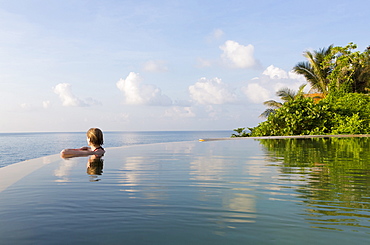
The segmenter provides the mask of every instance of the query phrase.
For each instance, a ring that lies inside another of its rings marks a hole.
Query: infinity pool
[[[62,159],[57,155],[40,158],[0,168],[0,244],[349,244],[367,244],[370,240],[370,175],[369,138],[343,138],[321,139],[232,140],[224,141],[167,143],[125,147],[108,149],[103,162],[87,158]]]

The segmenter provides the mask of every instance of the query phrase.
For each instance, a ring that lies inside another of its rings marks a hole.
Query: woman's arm
[[[82,149],[65,149],[60,152],[62,158],[79,157],[85,156],[94,155],[97,153],[85,148],[80,148]]]

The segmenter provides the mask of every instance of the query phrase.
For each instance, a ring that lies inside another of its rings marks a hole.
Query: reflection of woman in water
[[[103,134],[101,130],[97,128],[90,128],[87,132],[87,140],[89,147],[84,147],[77,149],[65,149],[61,151],[61,156],[64,158],[75,157],[88,156],[90,155],[103,156],[105,152],[104,148],[101,146],[104,143],[103,138]]]
[[[94,155],[92,155],[89,159],[87,165],[87,174],[91,176],[93,178],[89,181],[99,181],[97,174],[98,175],[102,175],[103,171],[103,160],[101,157]]]
[[[94,155],[89,158],[87,165],[87,173],[91,175],[101,175],[103,171],[103,159]]]

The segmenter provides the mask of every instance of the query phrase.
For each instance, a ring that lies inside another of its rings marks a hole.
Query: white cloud
[[[283,88],[289,88],[294,90],[298,90],[299,86],[305,82],[305,78],[301,75],[299,75],[291,71],[287,72],[280,68],[271,65],[263,71],[260,77],[254,78],[250,81],[254,81],[241,89],[250,101],[257,103],[261,103],[270,99],[279,100],[276,95],[276,91],[277,91]],[[308,88],[304,89],[308,91]]]
[[[270,95],[270,91],[263,87],[257,83],[250,83],[252,84],[248,84],[246,87],[242,88],[242,90],[244,93],[252,102],[257,103],[261,103],[269,99]]]
[[[50,107],[51,104],[50,101],[42,101],[41,106],[40,104],[36,104],[36,106],[33,102],[33,104],[28,102],[20,103],[19,106],[23,111],[34,111],[40,109],[41,107],[45,109],[51,108]]]
[[[60,97],[63,106],[72,107],[92,106],[95,105],[101,105],[101,102],[99,102],[91,98],[88,98],[84,101],[75,96],[72,92],[71,84],[67,83],[60,83],[53,88],[54,93],[56,93]],[[44,107],[45,109],[45,105],[43,102]]]
[[[272,65],[268,66],[270,67],[265,68],[267,69],[261,74],[268,76],[269,76],[270,79],[287,79],[288,77],[288,73],[282,69],[279,68]]]
[[[207,106],[206,106],[205,110],[209,118],[213,119],[214,120],[218,120],[220,115],[221,115],[223,111],[222,110],[221,108],[215,108],[215,106],[209,105]]]
[[[296,80],[302,83],[307,83],[307,81],[304,76],[296,73],[292,71],[289,71],[288,76],[291,79]]]
[[[62,102],[63,106],[85,106],[85,104],[73,94],[71,89],[71,85],[67,83],[60,83],[54,87],[54,93],[58,94]]]
[[[221,38],[224,34],[223,30],[219,29],[215,29],[212,33],[212,36],[216,39],[217,39]]]
[[[292,71],[287,72],[284,70],[280,68],[270,65],[262,74],[266,77],[261,77],[265,84],[266,83],[273,87],[275,92],[283,88],[289,88],[294,90],[298,90],[299,86],[300,86],[305,83],[306,83],[306,81],[303,75],[297,74]],[[305,90],[309,91],[309,86],[306,86]]]
[[[166,66],[166,62],[162,60],[152,60],[147,62],[146,62],[143,67],[144,71],[153,72],[164,72],[168,71],[168,68]]]
[[[209,80],[205,78],[201,78],[193,85],[189,86],[189,90],[191,98],[196,102],[200,104],[222,104],[234,102],[236,101],[236,96],[231,89],[218,78],[214,78]]]
[[[223,30],[218,28],[219,29],[215,29],[210,33],[206,36],[206,41],[210,43],[211,42],[219,40],[220,38],[224,36],[224,32]]]
[[[28,103],[21,103],[20,106],[22,109],[26,109],[26,110],[31,108],[31,105]]]
[[[185,107],[190,107],[192,104],[191,100],[175,100],[173,103],[174,106]]]
[[[89,97],[85,99],[84,98],[84,103],[89,106],[93,106],[102,105],[102,104],[101,102],[90,97]]]
[[[306,82],[306,80],[304,76],[296,73],[292,71],[287,72],[284,70],[280,68],[273,66],[275,65],[269,65],[271,66],[267,67],[263,74],[264,75],[268,76],[271,79],[287,79],[294,80],[298,81],[302,83]]]
[[[228,39],[223,46],[220,46],[220,49],[224,52],[221,56],[224,62],[232,67],[239,68],[251,68],[255,67],[259,64],[258,63],[254,57],[254,46],[250,44],[246,46],[240,44],[234,41],[229,40]]]
[[[184,118],[194,117],[196,116],[194,112],[193,112],[191,107],[183,107],[175,106],[165,111],[165,117],[179,118],[177,117]]]
[[[48,109],[46,108],[50,108],[50,103],[51,105],[50,101],[43,101],[42,104],[43,108]]]
[[[130,72],[126,79],[120,79],[116,84],[117,88],[122,91],[125,97],[125,103],[132,105],[158,105],[165,106],[172,105],[172,102],[170,98],[162,93],[160,89],[154,85],[142,84],[142,78],[136,73]]]

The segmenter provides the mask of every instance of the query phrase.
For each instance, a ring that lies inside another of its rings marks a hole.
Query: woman
[[[77,149],[65,149],[61,151],[61,157],[66,158],[75,157],[88,156],[90,155],[103,156],[105,152],[104,148],[100,145],[103,145],[104,141],[103,140],[103,134],[101,130],[97,128],[90,128],[87,132],[87,137],[88,147],[84,147]]]

